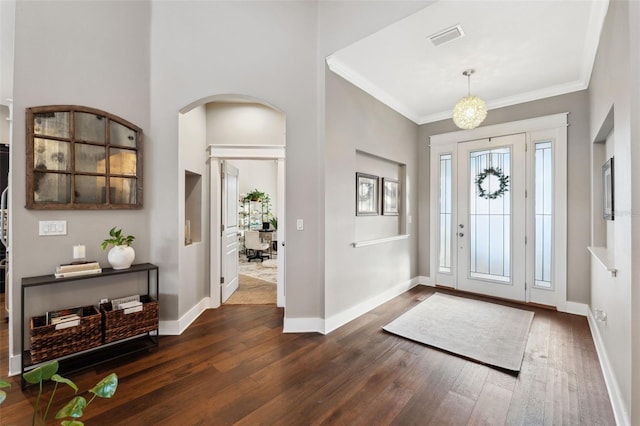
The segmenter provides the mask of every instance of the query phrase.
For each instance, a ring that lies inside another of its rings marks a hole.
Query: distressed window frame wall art
[[[26,108],[26,205],[28,209],[138,209],[143,207],[143,183],[142,130],[130,122],[107,112],[84,106],[57,105]]]

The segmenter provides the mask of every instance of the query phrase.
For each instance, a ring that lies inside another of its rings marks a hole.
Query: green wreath
[[[488,199],[495,199],[501,196],[508,191],[509,176],[505,176],[500,168],[488,167],[490,168],[485,168],[483,172],[478,174],[475,181],[477,188],[478,195],[483,198]],[[489,175],[492,175],[497,177],[499,181],[499,188],[493,192],[490,193],[482,187],[482,184]]]

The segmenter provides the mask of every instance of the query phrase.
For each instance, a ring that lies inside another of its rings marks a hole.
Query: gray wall
[[[399,164],[406,165],[406,180],[410,203],[403,202],[402,211],[416,218],[417,207],[413,202],[417,196],[417,161],[416,157],[417,125],[405,118],[338,76],[328,71],[326,75],[326,181],[325,217],[327,229],[325,255],[325,316],[329,318],[380,294],[394,286],[408,281],[417,275],[417,227],[415,222],[408,226],[409,239],[358,248],[351,247],[354,241],[371,240],[399,234],[398,216],[355,216],[355,172],[364,172],[382,177],[399,177]],[[378,159],[359,155],[357,151],[373,155]]]
[[[632,89],[638,97],[638,30],[640,14],[636,2],[612,1],[610,5],[602,33],[589,88],[590,122],[590,142],[600,139],[598,134],[610,110],[614,107],[613,139],[607,143],[606,152],[615,156],[615,220],[606,225],[607,250],[613,258],[617,273],[615,278],[602,278],[595,274],[591,283],[592,291],[591,310],[602,309],[607,313],[607,322],[593,322],[600,336],[603,347],[605,368],[619,389],[621,400],[614,399],[614,409],[617,405],[625,413],[630,424],[640,424],[640,354],[640,332],[637,327],[640,302],[640,271],[638,259],[640,255],[640,197],[638,167],[640,152],[638,148],[638,117],[640,113],[637,100],[632,94]],[[596,169],[593,176],[594,186],[598,184],[599,177]],[[599,216],[598,208],[594,206],[594,218]],[[602,160],[596,152],[593,161]],[[595,261],[592,268],[601,268]],[[622,425],[626,420],[618,419]]]
[[[126,233],[135,235],[136,262],[150,261],[150,229],[148,225],[148,203],[143,210],[95,211],[38,211],[25,209],[25,107],[60,104],[83,105],[105,110],[138,125],[146,132],[150,127],[149,104],[149,63],[148,59],[150,2],[17,2],[16,8],[14,109],[13,142],[11,155],[12,183],[10,203],[12,228],[11,239],[12,302],[13,306],[12,320],[14,336],[20,336],[19,308],[21,279],[26,276],[52,274],[57,264],[69,262],[72,258],[72,245],[81,243],[87,246],[87,256],[108,266],[106,255],[100,248],[100,244],[112,226],[121,226]],[[67,220],[67,236],[38,237],[38,220]],[[154,167],[146,154],[155,151],[152,140],[145,139],[145,187],[152,178],[146,171]],[[51,303],[58,305],[72,300],[62,292],[52,296]],[[95,303],[101,292],[97,288],[88,301]],[[20,348],[14,347],[15,354]]]
[[[316,4],[308,2],[153,2],[151,34],[151,121],[149,137],[158,148],[152,155],[149,186],[150,227],[155,230],[151,237],[152,258],[164,267],[163,290],[170,305],[177,306],[171,299],[181,294],[180,287],[195,284],[179,282],[176,275],[177,227],[177,210],[165,207],[178,197],[177,179],[176,142],[178,132],[177,111],[201,99],[221,94],[241,94],[266,101],[281,110],[287,116],[287,208],[289,221],[287,229],[287,316],[319,316],[317,296],[321,283],[317,274],[320,247],[316,243],[319,207],[317,193],[320,172],[315,160],[320,154],[317,143],[316,38]],[[183,316],[189,306],[180,305],[180,309],[169,313],[173,319]],[[296,218],[305,219],[305,231],[295,231]]]
[[[565,112],[569,112],[568,145],[568,228],[568,258],[567,297],[570,302],[589,303],[590,294],[589,285],[589,256],[586,248],[590,243],[590,158],[588,97],[586,90],[573,93],[502,108],[490,110],[483,126],[497,124]],[[419,218],[420,230],[419,253],[419,276],[430,276],[429,265],[430,236],[429,231],[429,184],[420,185],[419,201]],[[428,142],[430,136],[459,130],[450,119],[420,126],[418,151],[419,163],[419,182],[428,184],[430,169]]]

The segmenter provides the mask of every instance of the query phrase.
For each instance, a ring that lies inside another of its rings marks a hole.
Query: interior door
[[[457,225],[455,231],[457,239],[457,287],[461,290],[515,300],[525,301],[526,258],[525,241],[526,230],[525,155],[525,134],[512,135],[468,142],[458,144]]]
[[[238,169],[225,161],[221,161],[222,204],[221,251],[222,255],[221,264],[221,273],[222,277],[221,290],[221,300],[223,303],[238,289],[238,264],[239,260],[238,225],[238,208],[239,190]]]

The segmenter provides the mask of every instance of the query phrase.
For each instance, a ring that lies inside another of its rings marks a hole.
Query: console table
[[[102,273],[93,275],[76,276],[64,278],[55,278],[54,274],[31,277],[22,278],[21,319],[21,334],[22,374],[34,368],[51,360],[39,363],[32,363],[30,351],[25,349],[25,303],[28,291],[41,286],[47,286],[74,281],[87,281],[83,283],[84,288],[90,285],[92,279],[104,277],[114,277],[118,275],[147,272],[147,295],[154,297],[159,303],[159,267],[150,263],[134,264],[128,269],[115,270],[111,268],[103,268]],[[59,363],[59,372],[63,374],[69,374],[95,366],[99,364],[129,355],[133,353],[150,349],[158,346],[158,328],[154,331],[139,336],[112,343],[106,344],[74,354],[68,355],[57,359]],[[23,389],[28,385],[22,377],[22,385]],[[155,274],[155,281],[152,281],[152,274]],[[152,292],[152,282],[156,283],[154,288]]]

